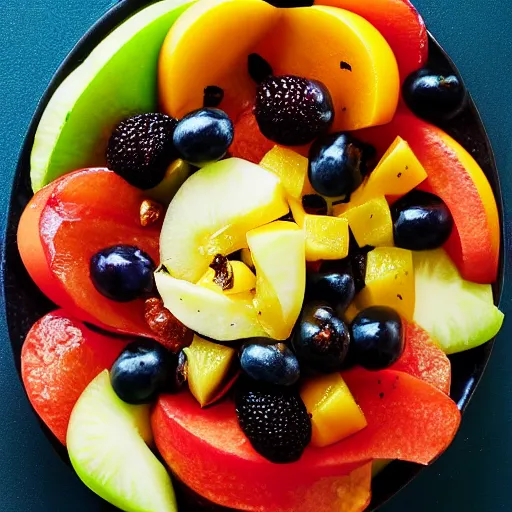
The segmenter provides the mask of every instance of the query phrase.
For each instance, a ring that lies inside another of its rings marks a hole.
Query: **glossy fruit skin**
[[[323,83],[293,75],[269,76],[257,86],[254,114],[259,127],[264,136],[281,145],[289,146],[305,144],[311,142],[330,127],[334,118],[332,99],[329,92]]]
[[[196,164],[200,165],[221,159],[227,151],[233,140],[234,134],[233,124],[226,113],[219,109],[209,108],[202,108],[188,114],[179,121],[174,132],[173,139],[174,144],[182,159],[192,164]]]
[[[131,404],[139,404],[150,403],[157,397],[158,393],[169,387],[168,383],[172,380],[177,364],[176,358],[158,343],[152,340],[145,340],[141,340],[130,343],[115,361],[110,372],[111,383],[116,394],[125,402]]]
[[[18,235],[18,246],[25,265],[39,288],[56,304],[80,320],[89,322],[106,330],[156,338],[144,320],[144,300],[139,300],[122,303],[112,301],[98,292],[91,281],[89,268],[91,257],[102,249],[118,244],[137,245],[155,261],[159,258],[158,245],[161,222],[145,227],[140,226],[140,204],[146,197],[142,191],[132,186],[112,171],[104,168],[93,168],[70,172],[37,193],[20,221]],[[29,237],[33,244],[19,243]],[[50,225],[57,229],[48,229]]]
[[[36,412],[62,444],[66,445],[66,436],[69,420],[73,407],[88,384],[102,371],[109,368],[126,346],[127,342],[125,339],[96,332],[64,310],[56,310],[44,316],[33,325],[25,338],[21,355],[21,374],[27,395]]]
[[[283,343],[274,344],[274,345],[255,343],[243,345],[240,355],[240,362],[242,370],[254,380],[267,382],[271,384],[283,386],[289,386],[295,384],[298,380],[300,376],[300,369],[298,361],[296,357],[290,349]]]
[[[109,140],[106,155],[107,161],[110,169],[134,186],[143,189],[149,189],[155,187],[163,178],[167,168],[177,155],[173,143],[173,133],[177,123],[176,119],[161,113],[148,113],[130,117],[120,122],[113,132]]]
[[[413,250],[426,250],[439,248],[447,241],[451,234],[453,227],[453,219],[447,205],[437,196],[428,192],[418,191],[413,191],[408,194],[393,204],[391,211],[393,222],[394,242],[397,247]]]
[[[464,106],[467,96],[466,90],[460,78],[454,74],[444,75],[426,69],[422,69],[408,76],[403,85],[402,92],[407,105],[416,115],[424,119],[432,121],[442,121],[451,119],[457,115]]]
[[[154,287],[153,273],[156,267],[150,256],[135,246],[125,245],[117,245],[101,250],[90,259],[90,271],[91,279],[98,292],[110,299],[119,302],[128,302],[151,292]]]
[[[249,440],[254,449],[262,456],[274,463],[289,463],[299,460],[311,439],[311,420],[297,389],[288,387],[270,385],[253,381],[249,379],[241,379],[237,384],[235,395],[235,404],[237,417],[240,427]]]
[[[375,146],[380,158],[399,134],[406,140],[426,171],[428,178],[417,188],[433,193],[441,198],[449,208],[454,220],[455,228],[445,247],[450,257],[455,263],[464,279],[474,282],[488,284],[496,281],[500,251],[500,218],[495,197],[491,186],[484,172],[468,151],[438,127],[428,123],[409,113],[399,112],[388,125],[358,131],[356,137]]]
[[[315,371],[326,373],[341,370],[350,345],[350,332],[345,323],[337,317],[335,311],[325,302],[312,301],[305,304],[297,326],[292,338],[292,346],[301,365]]]
[[[356,291],[354,277],[349,271],[341,273],[335,272],[323,272],[311,273],[307,275],[306,293],[309,298],[326,301],[335,309],[338,315],[342,315],[354,299]]]
[[[367,171],[366,167],[367,153],[366,146],[346,133],[340,132],[319,137],[310,148],[309,157],[308,177],[316,192],[324,196],[330,197],[347,196],[347,200],[352,192],[361,184],[363,178]]]
[[[402,320],[396,311],[386,306],[372,306],[360,312],[354,319],[351,325],[352,347],[356,363],[368,370],[379,370],[386,369],[398,360],[402,354],[405,346]]]

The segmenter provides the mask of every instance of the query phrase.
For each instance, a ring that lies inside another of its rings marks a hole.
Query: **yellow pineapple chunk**
[[[363,413],[353,397],[345,382],[339,373],[334,373],[312,379],[304,384],[301,389],[300,394],[308,412],[311,416],[312,432],[311,444],[316,447],[324,447],[337,442],[361,430],[368,425]]]
[[[376,247],[382,246],[391,247],[394,245],[393,238],[393,225],[389,206],[384,196],[381,196],[370,200],[345,212],[340,218],[346,219],[357,242],[360,247],[368,245]]]

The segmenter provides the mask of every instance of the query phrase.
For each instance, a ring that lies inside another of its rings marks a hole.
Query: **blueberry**
[[[314,301],[305,304],[297,327],[292,338],[292,346],[301,365],[313,370],[324,373],[338,371],[343,368],[343,364],[348,351],[350,340],[349,330],[343,321],[337,317],[334,311],[327,303]]]
[[[421,191],[412,191],[394,203],[391,209],[394,231],[394,242],[397,247],[413,250],[423,250],[440,248],[449,238],[453,228],[453,219],[447,206],[441,199],[433,194]]]
[[[254,380],[267,382],[276,385],[289,386],[297,382],[300,376],[300,370],[298,361],[294,354],[284,343],[268,344],[251,343],[243,346],[240,355],[240,361],[242,370]]]
[[[165,389],[176,367],[175,356],[158,343],[149,339],[133,342],[128,345],[113,364],[110,375],[113,388],[117,395],[124,401],[131,404],[142,404],[152,402],[160,392]]]
[[[342,315],[346,310],[355,297],[355,284],[353,276],[348,272],[339,273],[335,272],[315,272],[307,275],[307,285],[306,292],[308,297],[313,299],[324,300],[330,304],[336,311],[337,315]]]
[[[372,306],[360,312],[354,319],[351,325],[352,339],[352,344],[351,348],[355,362],[368,370],[378,370],[387,368],[397,361],[402,354],[405,346],[402,322],[400,317],[394,309],[384,306]]]
[[[135,246],[125,245],[118,245],[101,250],[90,259],[90,271],[91,279],[98,292],[110,299],[119,302],[128,302],[153,291],[154,283],[153,273],[155,269],[155,265],[150,256]]]
[[[368,146],[349,135],[341,132],[320,136],[310,148],[308,174],[311,184],[317,193],[329,197],[346,196],[347,200],[352,192],[360,185],[367,172],[367,162],[369,155]]]
[[[420,117],[434,122],[448,120],[454,117],[463,109],[467,95],[465,88],[461,80],[458,76],[451,74],[440,74],[427,69],[422,69],[408,76],[403,85],[403,96],[407,105],[414,113]]]
[[[212,108],[204,108],[192,112],[188,114],[179,121],[173,135],[173,142],[182,159],[192,164],[196,164],[201,165],[221,159],[227,151],[233,140],[234,132],[233,124],[225,112],[221,110]]]

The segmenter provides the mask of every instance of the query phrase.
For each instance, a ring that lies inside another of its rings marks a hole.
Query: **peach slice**
[[[399,75],[395,56],[383,36],[365,19],[351,12],[333,7],[314,6],[301,8],[285,9],[276,25],[256,47],[254,51],[266,59],[272,66],[275,74],[293,74],[319,80],[327,86],[333,99],[335,110],[333,130],[350,130],[387,123],[392,119],[397,106],[399,94]]]
[[[224,89],[224,99],[220,106],[224,110],[234,119],[241,110],[253,101],[255,94],[255,84],[249,76],[247,66],[247,57],[254,45],[270,31],[282,12],[262,0],[201,0],[189,8],[177,21],[170,30],[161,51],[159,67],[159,85],[161,106],[164,112],[179,118],[193,110],[202,107],[205,86],[215,85]]]
[[[315,0],[315,4],[322,5],[327,5],[348,10],[361,16],[367,20],[382,34],[389,44],[396,57],[402,81],[411,73],[420,68],[426,63],[428,56],[428,37],[424,21],[409,0],[373,0],[369,1],[353,0]]]

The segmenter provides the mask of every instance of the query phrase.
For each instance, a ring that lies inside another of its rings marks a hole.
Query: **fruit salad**
[[[360,512],[369,507],[373,473],[394,458],[427,466],[447,448],[458,430],[461,412],[450,397],[451,359],[447,356],[485,344],[499,332],[504,316],[494,304],[492,286],[497,280],[500,245],[500,223],[496,200],[486,176],[467,150],[438,126],[462,112],[468,99],[460,78],[429,66],[427,33],[423,21],[408,0],[318,0],[294,7],[261,0],[162,0],[145,7],[114,29],[55,91],[39,123],[32,150],[30,179],[34,193],[19,222],[18,248],[29,275],[57,308],[34,324],[22,347],[22,374],[26,392],[36,412],[67,450],[72,466],[84,484],[113,505],[126,512],[173,512],[190,509],[178,504],[172,483],[181,483],[209,502],[236,510],[286,512]]]

